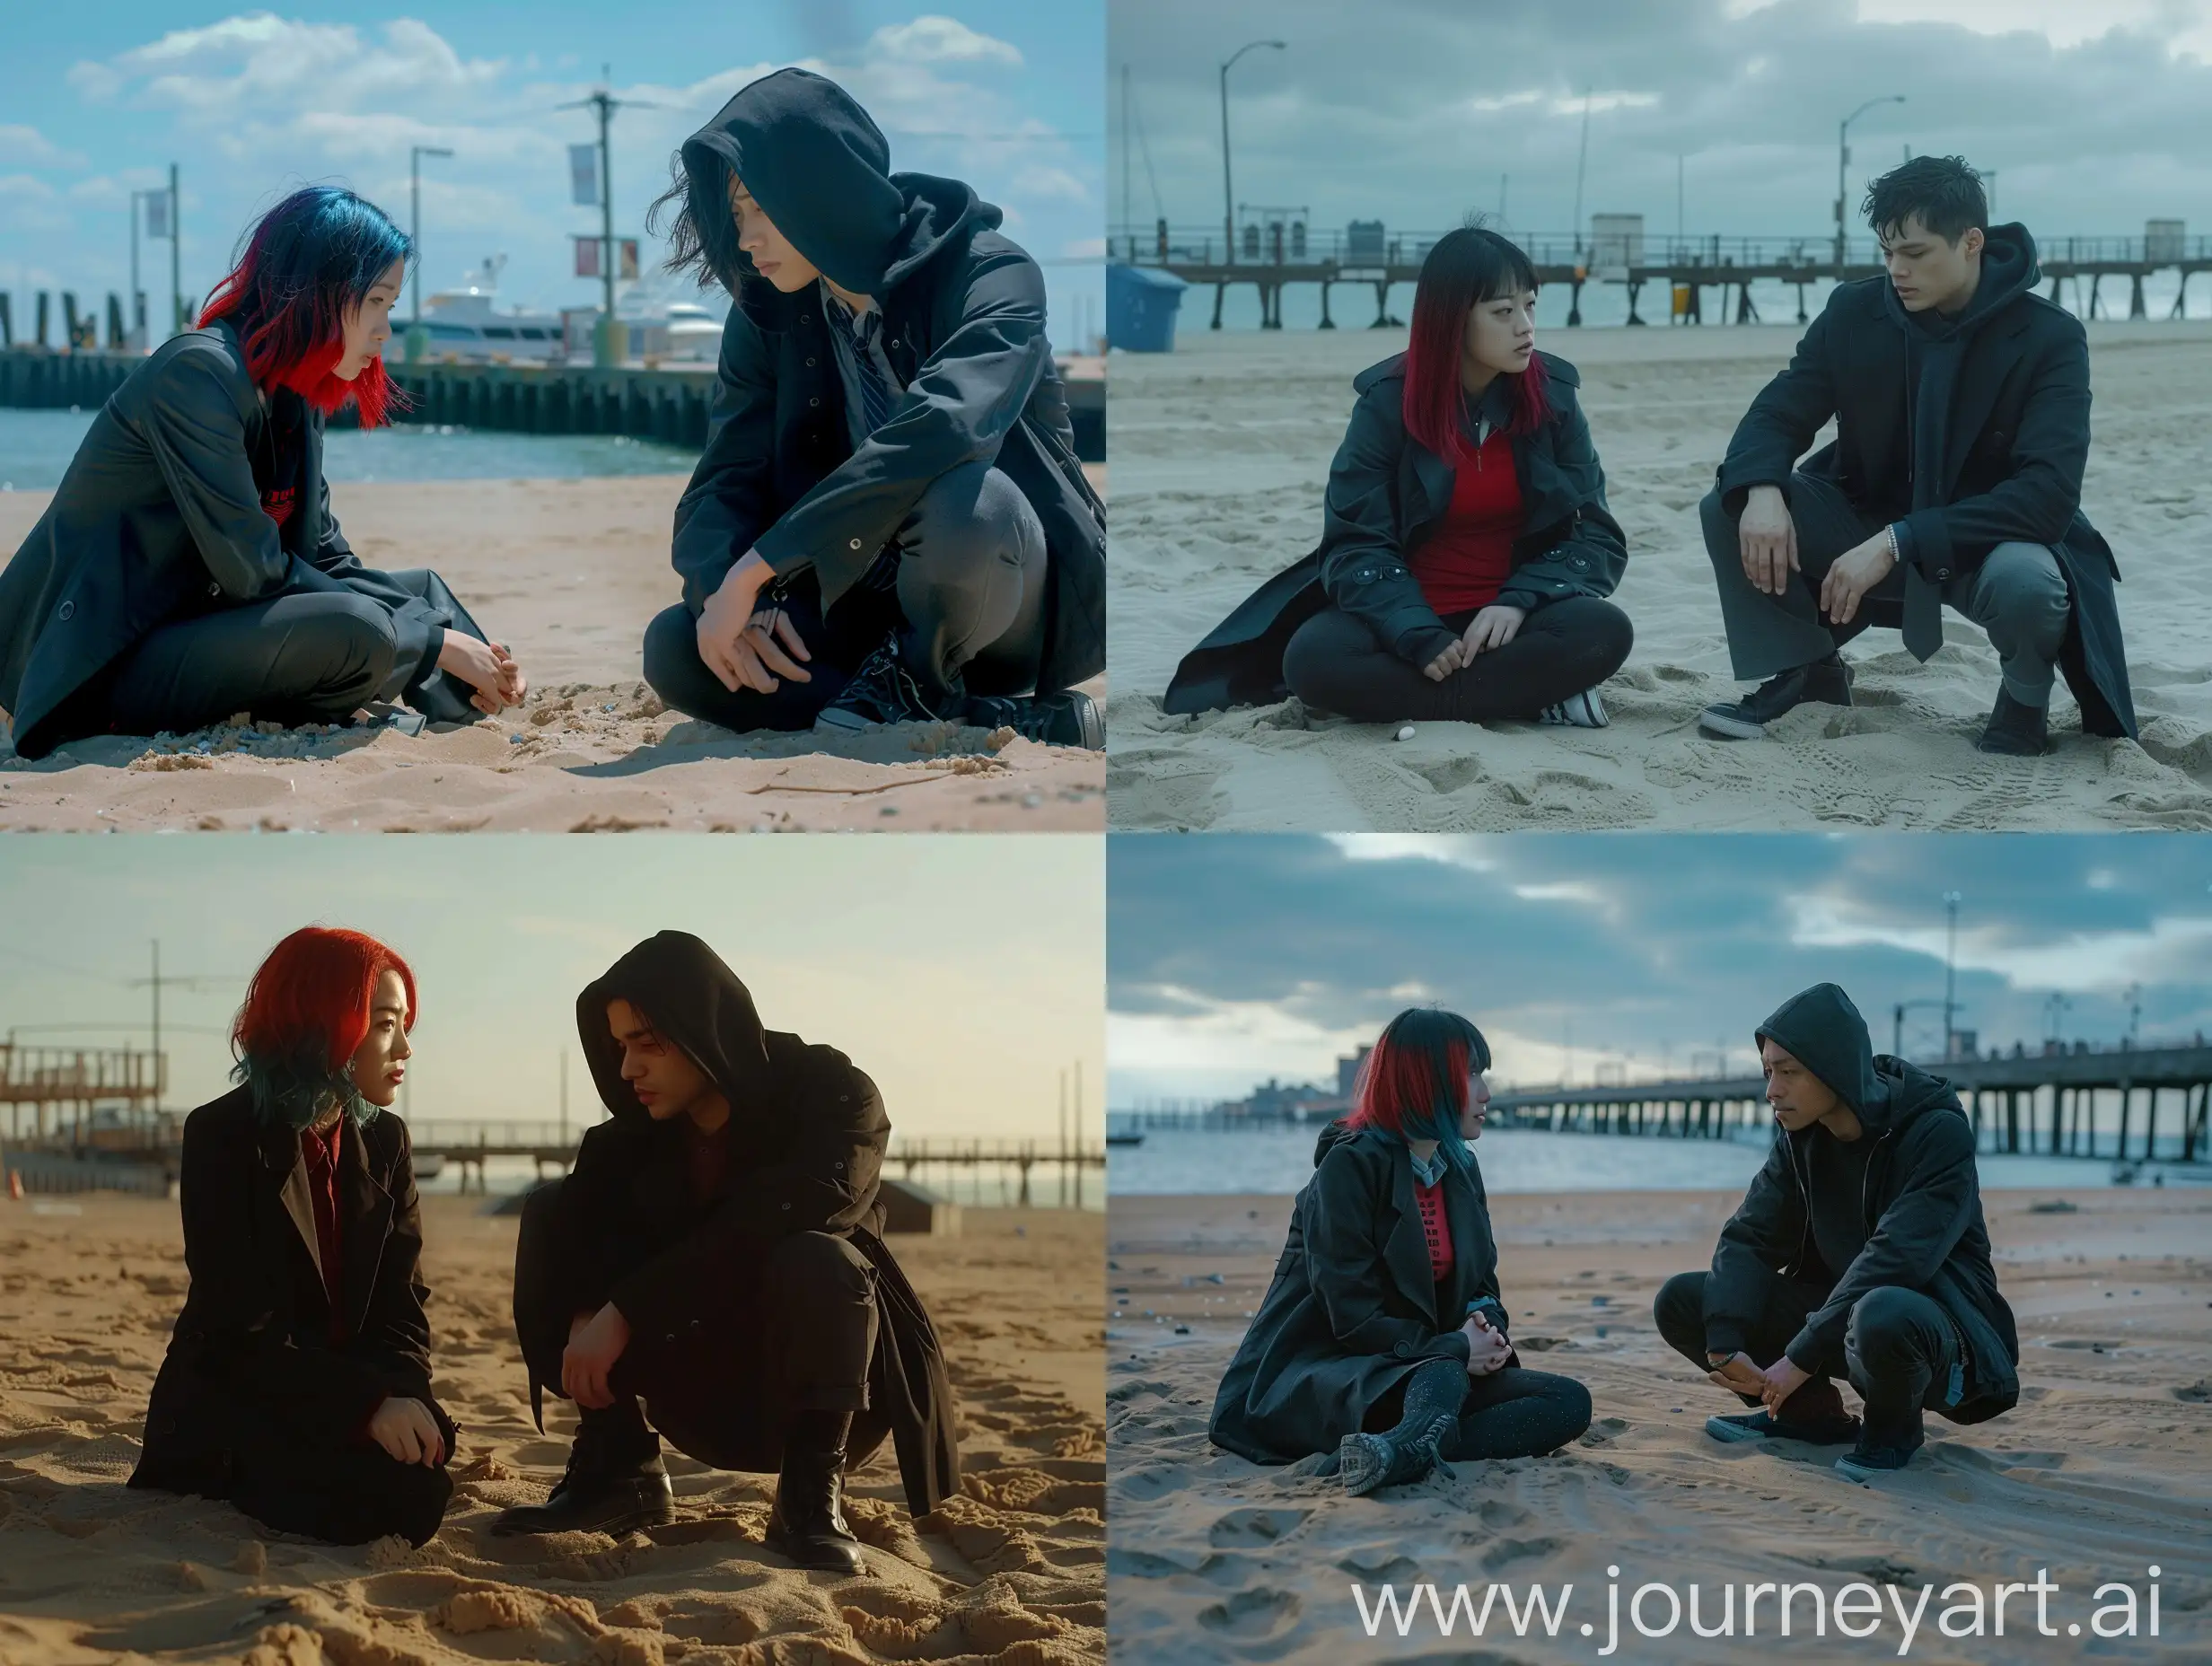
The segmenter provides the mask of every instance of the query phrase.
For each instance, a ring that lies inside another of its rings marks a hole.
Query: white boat
[[[496,305],[497,279],[507,258],[497,254],[467,275],[457,287],[435,292],[424,300],[421,327],[427,334],[426,356],[434,362],[452,358],[464,361],[540,360],[566,356],[566,324],[561,314],[521,310],[501,311]],[[408,326],[394,331],[402,345]]]

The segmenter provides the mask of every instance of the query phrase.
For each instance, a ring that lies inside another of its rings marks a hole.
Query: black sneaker
[[[1339,1445],[1336,1472],[1347,1494],[1360,1496],[1383,1486],[1418,1481],[1435,1470],[1449,1478],[1454,1474],[1440,1456],[1440,1443],[1456,1420],[1452,1415],[1444,1415],[1401,1443],[1390,1435],[1362,1432],[1344,1436]]]
[[[594,1530],[616,1535],[667,1520],[673,1514],[672,1483],[657,1451],[625,1460],[611,1458],[604,1443],[592,1439],[587,1430],[575,1441],[564,1475],[543,1504],[510,1508],[496,1517],[488,1530],[496,1536]]]
[[[1746,740],[1761,738],[1765,725],[1807,701],[1851,706],[1851,672],[1839,654],[1828,659],[1779,673],[1741,700],[1707,706],[1699,716],[1699,729],[1719,738]]]
[[[896,635],[891,635],[863,662],[837,697],[816,715],[815,728],[853,732],[875,725],[939,719],[941,714],[933,708],[918,683],[900,656]]]
[[[1856,1441],[1861,1430],[1860,1419],[1845,1413],[1812,1422],[1780,1421],[1763,1410],[1753,1413],[1708,1417],[1704,1427],[1710,1437],[1730,1443],[1761,1439],[1789,1439],[1813,1444],[1836,1444]]]
[[[1049,696],[978,696],[968,698],[961,715],[967,723],[984,728],[1011,727],[1025,738],[1049,744],[1102,750],[1105,741],[1103,721],[1093,700],[1080,691],[1069,690]]]
[[[1981,736],[1974,742],[1977,750],[1985,753],[2012,756],[2041,756],[2050,750],[2046,708],[2025,706],[2000,687],[1996,705]]]
[[[1851,1453],[1836,1460],[1833,1468],[1848,1478],[1860,1483],[1868,1483],[1877,1475],[1903,1469],[1922,1443],[1922,1438],[1917,1436],[1908,1446],[1870,1444],[1862,1440]]]

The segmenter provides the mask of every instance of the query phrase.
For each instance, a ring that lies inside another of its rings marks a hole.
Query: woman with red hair
[[[432,1395],[419,1207],[406,1123],[387,1112],[404,1076],[417,998],[411,970],[395,951],[359,932],[306,927],[280,941],[256,973],[233,1029],[235,1090],[192,1112],[185,1123],[180,1193],[189,1288],[148,1407],[142,1458],[130,1486],[225,1499],[266,1525],[341,1544],[399,1534],[418,1547],[436,1533],[452,1489],[446,1471],[456,1429]]]
[[[347,189],[317,185],[289,195],[255,225],[237,266],[214,290],[195,329],[173,336],[136,369],[97,416],[46,513],[0,577],[0,694],[18,754],[33,758],[86,734],[186,732],[243,713],[286,723],[347,722],[364,705],[401,702],[435,721],[464,721],[520,703],[526,683],[513,658],[486,636],[434,572],[371,570],[356,558],[330,511],[322,463],[324,420],[350,400],[364,428],[382,424],[396,397],[381,357],[412,245],[381,211]]]
[[[1523,251],[1497,232],[1471,224],[1442,237],[1422,262],[1408,350],[1365,371],[1353,382],[1359,398],[1327,482],[1322,539],[1314,552],[1264,585],[1184,659],[1163,703],[1179,714],[1298,696],[1308,706],[1365,722],[1523,718],[1596,728],[1608,720],[1597,687],[1626,661],[1634,636],[1628,617],[1609,600],[1627,565],[1624,534],[1607,506],[1602,471],[1579,402],[1574,366],[1534,346],[1535,270]]]
[[[1282,1464],[1319,1453],[1351,1494],[1420,1478],[1444,1460],[1519,1458],[1551,1452],[1582,1434],[1592,1417],[1588,1390],[1568,1377],[1522,1369],[1510,1341],[1485,1192],[1470,1147],[1487,1119],[1489,1048],[1466,1018],[1435,1009],[1408,1009],[1386,1026],[1361,1069],[1352,1116],[1324,1129],[1316,1149],[1316,1174],[1296,1197],[1286,1247],[1268,1290],[1219,1388],[1209,1430],[1213,1442],[1260,1464]]]

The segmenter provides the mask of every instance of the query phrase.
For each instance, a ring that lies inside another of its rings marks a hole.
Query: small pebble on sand
[[[1410,741],[1415,735],[1415,728],[1411,723],[1401,726],[1396,732],[1395,739],[1400,741]]]

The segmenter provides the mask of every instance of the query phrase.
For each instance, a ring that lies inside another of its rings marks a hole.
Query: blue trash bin
[[[1115,262],[1106,267],[1108,341],[1111,347],[1132,352],[1162,353],[1173,351],[1175,322],[1183,292],[1188,286],[1183,280],[1163,269]]]

